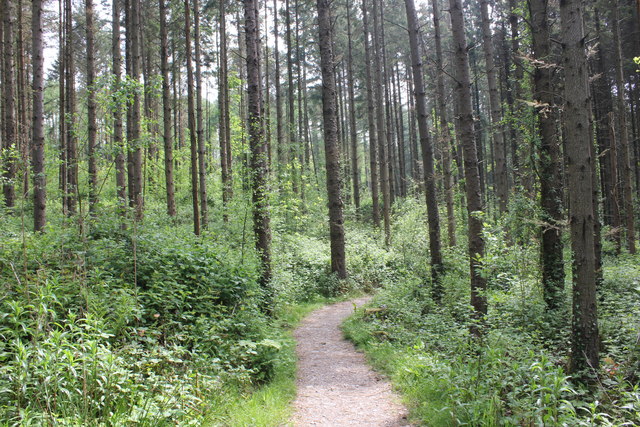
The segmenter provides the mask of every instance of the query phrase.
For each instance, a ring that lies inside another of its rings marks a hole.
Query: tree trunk
[[[65,0],[65,62],[65,105],[66,127],[65,125],[66,137],[66,158],[67,164],[66,169],[67,175],[66,182],[67,186],[66,190],[67,212],[68,215],[75,215],[77,211],[78,177],[77,140],[75,118],[75,76],[74,55],[72,3],[71,0]]]
[[[486,280],[482,274],[482,261],[485,251],[485,244],[483,236],[483,223],[481,215],[483,211],[478,160],[474,138],[474,128],[471,98],[471,86],[468,55],[461,0],[449,0],[453,38],[453,47],[455,54],[455,94],[458,116],[458,129],[459,141],[463,151],[464,159],[465,187],[467,199],[468,221],[468,253],[470,262],[471,294],[471,304],[478,322],[472,323],[471,330],[473,335],[478,336],[482,334],[481,323],[487,313]]]
[[[348,57],[347,70],[349,105],[350,132],[351,152],[351,164],[353,195],[354,204],[357,212],[360,208],[360,186],[359,177],[360,179],[358,160],[357,140],[356,117],[356,112],[353,69],[352,38],[351,15],[351,6],[349,1],[347,0],[347,23],[348,45]]]
[[[563,218],[562,205],[562,158],[556,130],[557,111],[553,101],[555,92],[552,82],[553,74],[548,16],[547,0],[529,0],[529,8],[531,17],[532,47],[537,66],[534,72],[534,100],[538,105],[538,123],[540,139],[540,189],[543,227],[541,231],[542,235],[541,252],[543,294],[547,309],[554,310],[562,306],[564,290],[564,272],[562,230],[561,222]]]
[[[97,208],[98,196],[98,186],[96,150],[97,131],[96,114],[97,105],[95,91],[95,70],[94,41],[93,0],[85,0],[86,34],[86,43],[87,55],[86,59],[87,73],[87,109],[88,131],[88,163],[89,185],[89,211],[95,217]]]
[[[201,217],[202,227],[206,229],[208,222],[208,206],[207,201],[206,178],[207,173],[206,162],[206,142],[204,136],[202,98],[202,85],[200,33],[200,19],[199,0],[193,0],[194,14],[194,37],[195,59],[195,77],[196,117],[196,130],[198,154],[199,190]]]
[[[627,247],[630,254],[635,254],[636,250],[635,239],[635,230],[633,206],[632,172],[631,163],[630,148],[627,125],[627,116],[625,96],[625,82],[623,73],[622,58],[622,51],[620,38],[619,21],[618,2],[611,0],[612,15],[612,29],[614,41],[616,86],[616,92],[618,123],[619,144],[621,159],[621,170],[625,221],[627,241]]]
[[[503,128],[502,124],[501,99],[498,90],[498,70],[494,61],[494,50],[490,25],[490,20],[488,8],[488,0],[480,0],[482,20],[481,24],[483,40],[483,47],[488,83],[491,115],[492,133],[494,148],[496,165],[495,176],[495,186],[498,199],[500,212],[504,212],[507,210],[508,196],[508,181],[506,159],[506,154]]]
[[[405,162],[406,153],[404,129],[403,108],[401,93],[400,76],[400,63],[396,62],[395,67],[392,67],[391,76],[393,90],[394,108],[395,113],[394,115],[396,126],[398,159],[399,195],[404,198],[407,194],[407,184],[406,161]]]
[[[269,207],[268,199],[269,195],[267,180],[268,173],[267,158],[267,149],[262,132],[263,115],[261,108],[260,44],[258,32],[258,11],[257,0],[244,0],[246,54],[248,97],[248,111],[249,139],[251,155],[250,160],[253,212],[253,227],[256,238],[256,249],[260,257],[261,265],[259,281],[262,287],[267,287],[271,279],[271,237]]]
[[[371,58],[371,43],[369,39],[368,13],[367,0],[363,0],[362,6],[365,56],[365,69],[366,85],[368,130],[369,140],[370,166],[373,220],[375,228],[380,226],[380,218],[379,195],[378,189],[379,181],[378,177],[377,122],[375,118],[375,96],[373,88],[374,83],[372,79]]]
[[[279,46],[278,17],[279,13],[277,4],[277,0],[274,0],[273,6],[274,8],[274,40],[275,62],[275,90],[276,112],[276,127],[277,149],[277,172],[280,190],[283,191],[284,175],[288,161],[288,155],[284,138],[283,129],[282,104],[282,93],[280,77],[280,63]]]
[[[121,68],[122,64],[120,40],[120,8],[122,4],[119,0],[113,0],[112,9],[112,72],[114,79],[112,92],[114,92],[113,101],[116,106],[113,110],[113,144],[115,148],[116,188],[118,208],[118,214],[123,217],[126,212],[127,201],[126,184],[126,170],[123,137],[123,126],[121,108],[125,108],[117,93],[121,88]]]
[[[566,129],[566,154],[569,166],[568,175],[571,237],[574,269],[573,286],[573,311],[571,372],[577,372],[589,369],[597,369],[599,364],[599,342],[596,307],[596,273],[594,243],[594,218],[592,198],[591,156],[589,146],[591,139],[589,132],[589,105],[588,82],[582,8],[581,0],[564,0],[560,7],[563,62],[565,73],[564,106]]]
[[[161,43],[161,49],[160,53],[161,59],[161,65],[163,80],[162,84],[163,118],[164,163],[165,169],[165,183],[167,202],[167,214],[172,217],[176,215],[175,192],[173,172],[173,141],[171,129],[171,99],[169,73],[168,53],[167,9],[165,0],[159,0],[160,31]]]
[[[429,113],[427,108],[426,93],[423,80],[423,68],[421,56],[421,38],[414,0],[405,0],[405,4],[407,16],[412,63],[415,99],[416,99],[417,118],[423,156],[426,200],[429,230],[429,244],[431,263],[432,286],[434,299],[439,302],[442,297],[442,289],[440,281],[440,276],[443,270],[440,234],[440,224],[438,211],[433,154],[433,150],[430,138],[427,120]]]
[[[141,103],[138,91],[134,91],[131,116],[131,138],[129,142],[129,152],[131,152],[131,165],[133,168],[132,174],[133,182],[132,188],[134,193],[132,199],[134,203],[135,217],[138,221],[142,219],[144,206],[143,197],[143,160],[141,142]],[[131,17],[128,21],[131,26],[127,32],[127,37],[131,38],[130,44],[131,52],[131,77],[135,83],[140,83],[141,56],[140,30],[140,0],[130,0],[131,4]]]
[[[380,27],[382,24],[378,22],[380,20],[378,0],[373,0],[373,14],[374,18],[373,41],[373,47],[374,53],[373,57],[374,67],[374,81],[376,105],[377,138],[379,163],[380,167],[380,185],[383,195],[383,214],[385,238],[385,245],[390,245],[391,238],[390,217],[390,207],[391,203],[387,143],[386,138],[387,136],[385,124],[385,119],[383,87],[386,84],[383,76],[382,53],[383,48],[382,44]]]
[[[3,55],[4,65],[3,92],[4,104],[4,117],[2,154],[4,158],[3,171],[3,189],[5,205],[9,208],[15,207],[15,192],[14,181],[16,173],[16,161],[15,150],[17,149],[15,124],[14,75],[13,27],[14,19],[14,12],[11,0],[3,0],[3,7],[4,11],[3,15],[4,49]]]
[[[291,18],[292,14],[289,0],[285,0],[286,20],[285,18],[286,30],[287,62],[287,103],[288,107],[287,122],[287,127],[288,161],[289,159],[288,170],[291,175],[291,181],[293,192],[297,194],[299,190],[296,163],[297,152],[296,133],[294,90],[293,64],[294,60],[293,55],[293,47],[291,25]]]
[[[32,33],[33,75],[32,93],[33,97],[32,145],[31,150],[31,161],[33,177],[34,223],[34,231],[43,232],[46,222],[46,187],[44,139],[44,100],[43,96],[44,80],[43,31],[42,20],[43,9],[41,0],[33,0],[31,5],[32,15],[32,23],[31,27]]]
[[[229,103],[228,84],[227,34],[226,31],[226,13],[225,6],[226,0],[220,1],[220,12],[219,16],[220,30],[220,49],[218,91],[219,119],[219,137],[221,169],[222,189],[223,215],[223,221],[228,223],[228,206],[233,194],[230,158],[231,157]]]
[[[59,189],[61,193],[62,209],[63,215],[68,215],[67,208],[67,170],[66,147],[66,102],[65,98],[66,92],[66,55],[65,51],[66,47],[66,27],[65,23],[66,15],[65,11],[63,7],[64,0],[59,0],[58,3],[59,20],[58,25],[58,38],[59,50],[58,63],[59,85],[59,153],[60,157],[59,178]],[[3,103],[7,99],[3,95]]]
[[[602,48],[602,44],[599,44],[593,62],[593,74],[596,78],[592,78],[593,112],[595,117],[596,139],[598,146],[598,158],[600,166],[600,177],[603,202],[604,223],[612,227],[612,235],[616,248],[616,253],[620,254],[621,246],[620,219],[618,193],[617,166],[614,125],[608,121],[613,113],[613,102],[610,87],[610,80],[606,73],[605,54]],[[595,19],[596,37],[601,39],[601,29],[599,15],[599,10],[595,7],[594,11]]]
[[[449,242],[449,246],[456,246],[454,201],[453,194],[453,188],[454,184],[451,169],[451,146],[452,144],[447,117],[447,110],[445,98],[444,73],[440,23],[440,14],[437,0],[432,0],[432,6],[434,26],[434,33],[436,52],[436,71],[437,75],[436,88],[437,114],[440,126],[440,137],[442,138],[443,156],[444,187],[445,193],[447,217],[447,226]]]
[[[17,134],[16,140],[21,161],[22,189],[22,197],[26,199],[29,191],[29,150],[30,131],[32,124],[30,123],[32,111],[31,105],[27,100],[29,92],[28,81],[28,68],[25,62],[24,32],[26,24],[23,20],[24,13],[22,0],[18,0],[17,5],[17,27],[16,51],[17,80],[18,104],[16,111],[17,113],[17,126],[16,130]]]
[[[341,197],[340,162],[340,148],[338,139],[336,93],[336,87],[334,70],[332,38],[332,20],[330,6],[330,0],[317,0],[320,57],[321,61],[324,133],[327,176],[327,188],[329,203],[329,214],[331,249],[331,270],[343,280],[347,275],[345,253],[345,242],[343,212],[343,203]]]
[[[201,231],[201,223],[198,186],[199,181],[198,170],[198,151],[197,140],[196,117],[194,97],[195,97],[192,56],[191,30],[190,13],[190,0],[185,0],[184,4],[185,16],[184,30],[185,32],[185,49],[187,66],[188,112],[188,125],[190,140],[190,154],[191,158],[190,165],[191,186],[193,211],[194,235],[200,235]]]
[[[522,109],[519,104],[519,101],[522,97],[522,83],[524,75],[524,70],[521,61],[518,57],[520,54],[519,49],[520,43],[519,38],[518,19],[519,15],[518,6],[518,0],[509,0],[509,19],[511,34],[511,58],[515,68],[512,84],[509,88],[507,96],[511,114],[516,120],[520,118]],[[513,180],[514,184],[522,184],[522,175],[520,157],[518,153],[518,148],[522,143],[522,133],[512,119],[510,126],[511,148],[511,167],[513,171]],[[510,66],[509,61],[505,61],[506,64]]]

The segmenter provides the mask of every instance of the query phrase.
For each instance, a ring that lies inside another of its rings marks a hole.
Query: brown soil
[[[407,409],[398,403],[398,398],[392,391],[390,384],[380,375],[369,368],[362,353],[356,351],[353,344],[344,339],[339,326],[354,310],[354,305],[361,306],[370,299],[366,297],[325,307],[316,311],[306,318],[294,333],[297,343],[297,351],[299,362],[297,383],[298,394],[294,404],[293,424],[297,426],[330,426],[334,427],[349,426],[408,426]]]

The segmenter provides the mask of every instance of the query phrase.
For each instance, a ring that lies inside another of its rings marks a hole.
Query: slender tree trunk
[[[196,117],[194,97],[195,97],[192,55],[191,30],[190,9],[190,0],[185,0],[184,5],[185,9],[185,35],[187,71],[188,101],[188,125],[190,140],[190,150],[191,160],[190,164],[191,170],[191,186],[193,209],[194,235],[200,235],[201,231],[201,222],[199,200],[198,181],[198,153],[197,138]]]
[[[65,0],[65,44],[65,58],[66,62],[65,67],[65,101],[66,109],[65,113],[67,122],[65,127],[66,133],[66,152],[67,168],[66,166],[67,177],[66,181],[67,185],[66,202],[67,200],[67,213],[74,216],[77,212],[78,173],[77,142],[75,116],[75,73],[73,39],[73,27],[72,4],[71,0]]]
[[[167,214],[172,217],[176,215],[175,192],[173,172],[173,141],[171,129],[171,99],[169,73],[168,52],[167,8],[164,0],[159,0],[160,31],[161,43],[161,49],[160,53],[161,59],[161,65],[163,80],[162,86],[163,116],[164,165],[165,167],[165,183],[167,202]]]
[[[271,279],[271,237],[269,207],[268,199],[269,195],[267,180],[268,173],[267,158],[267,149],[262,132],[263,115],[261,109],[260,42],[258,32],[258,11],[257,0],[244,0],[245,28],[246,56],[248,92],[248,110],[249,138],[251,154],[250,161],[253,210],[253,227],[256,238],[256,249],[260,257],[261,265],[259,281],[262,287],[267,287]]]
[[[349,130],[347,112],[348,107],[346,104],[344,84],[344,67],[340,66],[336,71],[336,91],[338,110],[339,138],[341,145],[341,161],[343,177],[342,182],[342,187],[345,204],[351,204],[350,171],[350,146],[348,134]]]
[[[293,192],[297,194],[299,190],[297,172],[295,162],[297,155],[296,126],[295,117],[294,89],[293,64],[294,60],[293,53],[293,48],[291,24],[291,12],[289,0],[285,0],[286,17],[285,21],[286,25],[287,66],[287,98],[288,112],[287,119],[288,149],[289,165],[288,169],[291,174],[291,180]]]
[[[629,253],[633,254],[636,252],[633,204],[632,174],[629,138],[628,136],[625,94],[626,90],[622,64],[622,51],[620,37],[618,2],[611,0],[612,15],[612,30],[614,38],[616,89],[619,143],[621,158],[621,170],[625,221],[627,240],[627,246]]]
[[[522,98],[522,83],[524,75],[524,71],[521,60],[518,59],[520,46],[518,23],[519,14],[518,7],[518,0],[509,0],[509,19],[511,34],[511,58],[515,68],[512,81],[507,96],[511,114],[517,121],[521,116],[521,108],[518,100]],[[522,175],[520,158],[518,150],[522,143],[522,133],[513,122],[510,126],[512,168],[513,172],[513,180],[514,184],[522,184]],[[504,62],[509,63],[509,61]]]
[[[421,38],[414,0],[405,0],[405,4],[408,24],[409,38],[412,60],[413,76],[418,124],[423,156],[426,200],[429,230],[429,245],[431,261],[432,287],[435,300],[441,301],[443,289],[439,280],[443,269],[441,249],[440,228],[435,181],[435,175],[432,144],[429,135],[429,131],[427,122],[429,113],[427,108],[426,93],[423,80],[423,68],[421,54]]]
[[[282,103],[282,93],[280,77],[280,66],[279,43],[278,20],[279,13],[278,9],[277,0],[274,0],[273,6],[274,10],[274,40],[275,62],[275,90],[276,112],[276,127],[277,149],[277,160],[278,158],[277,172],[280,190],[283,191],[284,175],[284,170],[288,162],[288,155],[285,142],[283,130]]]
[[[610,87],[610,80],[606,73],[605,54],[600,43],[593,60],[593,73],[596,77],[592,79],[593,106],[596,130],[596,139],[598,146],[598,158],[600,166],[600,175],[603,203],[604,223],[612,227],[612,236],[616,246],[616,252],[620,254],[621,246],[620,219],[618,193],[617,166],[615,136],[615,127],[613,122],[609,123],[610,117],[613,113],[613,102]],[[601,28],[598,8],[594,8],[596,37],[601,39]]]
[[[416,184],[421,180],[420,175],[420,166],[416,127],[416,120],[415,101],[413,95],[414,91],[412,78],[408,78],[407,96],[409,101],[408,104],[409,115],[408,120],[410,145],[411,149],[412,177],[416,190],[416,196],[419,191],[420,186]],[[408,76],[411,74],[410,67],[410,60],[407,60],[406,68],[406,72]]]
[[[303,202],[305,199],[305,176],[306,172],[305,151],[302,145],[304,144],[303,131],[304,127],[303,124],[304,116],[303,118],[302,86],[302,70],[304,63],[300,46],[300,23],[299,10],[300,2],[299,0],[295,0],[295,40],[296,62],[297,86],[296,84],[297,94],[297,114],[298,118],[297,129],[297,143],[300,183],[300,197]]]
[[[17,34],[16,45],[17,87],[18,95],[17,119],[18,121],[16,130],[17,134],[16,140],[21,161],[22,183],[22,197],[26,198],[29,191],[29,143],[30,135],[29,131],[32,126],[30,122],[32,110],[30,103],[27,100],[29,92],[28,81],[28,72],[27,65],[25,61],[24,30],[26,26],[23,20],[24,13],[22,0],[18,0],[17,5]]]
[[[371,42],[369,41],[370,35],[368,23],[368,11],[367,0],[363,0],[362,6],[365,56],[365,69],[366,85],[368,130],[369,140],[370,164],[372,202],[373,220],[375,228],[380,226],[380,214],[378,184],[379,186],[378,171],[378,161],[377,126],[375,104],[375,94],[373,88],[374,85],[371,66],[372,62],[371,53]]]
[[[383,50],[381,36],[378,0],[373,0],[373,14],[374,18],[373,43],[374,82],[376,105],[377,138],[378,148],[378,155],[380,162],[380,185],[383,195],[383,214],[385,238],[385,243],[388,247],[391,239],[390,214],[391,197],[390,192],[387,142],[386,135],[383,87],[386,83],[383,77],[382,54]]]
[[[3,0],[3,19],[4,23],[3,27],[4,37],[4,72],[3,85],[4,113],[3,140],[2,153],[4,158],[3,171],[3,189],[5,206],[12,209],[15,205],[15,190],[14,181],[16,173],[16,165],[15,150],[17,150],[15,124],[15,111],[14,88],[15,81],[14,74],[14,54],[13,43],[14,31],[13,27],[14,21],[14,11],[11,0]]]
[[[86,43],[87,55],[86,59],[87,73],[87,109],[88,131],[88,162],[89,184],[89,209],[91,214],[95,216],[97,207],[98,198],[97,191],[98,193],[97,161],[96,156],[97,132],[96,113],[97,105],[95,91],[95,72],[94,39],[93,0],[85,0],[86,34]]]
[[[232,197],[233,190],[232,187],[231,166],[229,161],[231,152],[230,139],[228,81],[227,37],[226,30],[226,11],[225,6],[226,0],[220,1],[220,13],[219,17],[220,29],[220,56],[218,88],[219,110],[219,138],[221,169],[222,187],[223,215],[223,221],[228,223],[228,205]]]
[[[574,269],[573,288],[573,311],[571,372],[579,372],[590,368],[597,369],[599,364],[599,345],[596,303],[596,272],[594,242],[594,216],[592,198],[591,154],[588,146],[591,140],[589,133],[589,108],[588,79],[583,21],[582,5],[580,0],[564,0],[560,7],[563,62],[565,73],[564,107],[566,128],[566,153],[569,167],[568,176],[571,237]]]
[[[454,202],[453,193],[453,188],[454,184],[451,169],[451,146],[452,144],[447,117],[447,110],[445,97],[444,73],[440,21],[440,14],[437,0],[431,0],[434,25],[434,33],[436,52],[436,71],[437,75],[436,84],[436,89],[437,113],[440,126],[440,137],[442,138],[443,156],[444,187],[446,204],[448,237],[450,246],[456,246]]]
[[[33,108],[31,161],[33,177],[34,225],[34,231],[43,232],[46,222],[46,187],[44,139],[44,100],[43,96],[44,80],[43,31],[42,18],[43,9],[41,0],[33,0],[31,5],[32,15],[31,29],[32,33],[33,75],[32,93],[33,97]]]
[[[458,115],[458,129],[459,141],[462,147],[464,158],[465,186],[467,199],[468,221],[468,252],[470,263],[471,291],[471,302],[476,318],[481,322],[487,313],[486,280],[482,274],[482,261],[485,251],[485,244],[483,236],[483,223],[481,214],[483,210],[477,152],[474,137],[474,128],[471,98],[471,85],[469,69],[468,49],[465,34],[461,0],[449,0],[455,57],[455,93]],[[477,322],[471,326],[471,332],[476,336],[482,335],[482,330]]]
[[[494,145],[496,165],[495,176],[495,184],[499,205],[500,212],[504,212],[507,210],[508,196],[508,181],[506,159],[506,154],[503,128],[502,124],[501,99],[498,90],[498,70],[495,64],[494,57],[494,50],[490,25],[490,20],[488,6],[488,0],[481,0],[480,3],[482,19],[481,23],[483,40],[483,44],[489,91],[493,143]]]
[[[120,46],[120,8],[122,4],[120,0],[113,0],[112,5],[112,72],[114,80],[113,87],[114,96],[113,101],[116,106],[113,110],[113,141],[116,152],[115,158],[116,180],[116,190],[118,202],[118,215],[125,216],[127,203],[126,170],[123,137],[123,126],[121,108],[125,106],[116,94],[121,88],[121,72],[122,60]]]
[[[608,120],[608,130],[611,143],[610,148],[610,160],[607,166],[610,170],[613,177],[613,184],[611,188],[611,197],[613,201],[612,208],[612,219],[614,230],[614,240],[616,247],[616,253],[620,254],[622,245],[620,229],[622,223],[620,209],[620,184],[617,178],[619,176],[618,171],[618,158],[615,129],[616,129],[615,117],[613,111],[610,111],[607,116]]]
[[[358,212],[360,208],[360,178],[358,160],[357,140],[356,117],[356,112],[354,83],[353,66],[351,14],[351,3],[347,0],[347,23],[348,45],[348,57],[347,72],[349,99],[350,138],[351,146],[351,159],[353,198],[355,207]]]
[[[198,156],[199,188],[200,205],[202,227],[206,229],[208,222],[208,212],[206,182],[207,171],[206,164],[206,142],[204,136],[202,98],[201,46],[200,31],[200,17],[199,0],[193,0],[194,14],[194,33],[195,67],[195,82],[196,112],[196,129]]]
[[[397,142],[398,174],[399,182],[398,180],[399,195],[404,198],[407,194],[407,184],[406,161],[405,162],[406,154],[403,113],[403,106],[401,94],[400,79],[400,63],[396,62],[395,67],[392,67],[391,74],[393,93],[395,112],[394,116],[396,125]]]
[[[66,127],[67,123],[66,116],[66,98],[65,100],[66,91],[66,24],[65,26],[66,14],[63,8],[64,0],[58,0],[59,21],[58,38],[59,50],[58,63],[59,85],[59,153],[60,157],[59,178],[59,188],[61,193],[62,209],[63,215],[68,215],[67,208],[67,168],[66,145]],[[3,101],[8,98],[3,97]]]
[[[563,218],[562,205],[562,158],[556,130],[557,113],[554,103],[554,88],[552,84],[553,74],[548,16],[548,2],[544,0],[529,0],[532,31],[533,51],[537,66],[534,72],[534,100],[538,105],[538,123],[540,138],[540,187],[543,226],[542,231],[541,256],[543,292],[546,305],[549,310],[554,310],[562,306],[565,281],[563,255],[562,230],[561,222]]]
[[[131,116],[131,137],[129,143],[134,146],[128,148],[131,153],[131,165],[133,168],[133,183],[132,188],[134,193],[132,199],[134,203],[135,217],[138,221],[142,219],[144,206],[143,197],[143,151],[141,145],[141,103],[139,91],[134,91]],[[129,20],[130,27],[127,32],[127,37],[131,38],[130,44],[131,52],[131,77],[135,83],[140,83],[141,56],[140,30],[140,0],[130,0],[131,4],[131,17]]]
[[[336,273],[343,280],[347,275],[345,253],[345,242],[343,212],[343,203],[341,197],[340,162],[340,148],[338,140],[336,95],[336,87],[334,69],[332,38],[332,20],[330,6],[330,0],[317,0],[320,57],[321,61],[324,132],[327,173],[327,187],[329,203],[329,214],[331,249],[331,264],[332,272]]]
[[[384,15],[384,4],[382,0],[377,0],[378,12],[376,15],[379,19],[379,25],[375,27],[378,29],[381,66],[381,86],[384,90],[383,101],[378,101],[384,106],[384,110],[386,130],[385,134],[386,138],[386,151],[385,162],[388,169],[387,174],[387,184],[389,191],[389,217],[391,213],[391,208],[395,202],[397,186],[395,184],[395,154],[393,136],[393,123],[391,110],[390,79],[389,81],[387,45],[385,36]],[[389,233],[389,243],[390,241],[390,231]],[[389,219],[389,228],[390,226],[390,217]]]

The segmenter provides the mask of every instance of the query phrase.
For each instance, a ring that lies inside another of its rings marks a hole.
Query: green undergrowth
[[[331,275],[328,240],[320,227],[310,227],[306,234],[284,227],[274,232],[272,287],[263,290],[258,284],[258,261],[246,222],[214,223],[201,237],[193,236],[187,214],[181,211],[175,221],[149,206],[143,223],[128,222],[123,230],[117,216],[100,216],[98,221],[87,220],[79,227],[77,220],[52,217],[45,234],[22,233],[19,217],[2,217],[1,224],[3,236],[0,249],[0,425],[238,425],[282,425],[289,417],[289,404],[295,393],[295,351],[290,331],[305,314],[319,305],[365,292],[393,280],[396,262],[382,251],[375,234],[355,229],[348,245],[358,255],[351,258],[352,278],[344,282]],[[237,201],[235,216],[242,219],[247,208]],[[269,316],[262,308],[268,303],[274,308]]]
[[[473,322],[469,305],[468,262],[462,248],[446,249],[446,273],[442,279],[444,290],[440,304],[433,301],[427,266],[418,262],[416,252],[427,253],[427,240],[417,241],[404,236],[421,225],[421,217],[410,209],[401,207],[396,220],[395,239],[390,252],[402,255],[407,267],[397,279],[385,285],[366,309],[361,309],[342,325],[346,335],[364,350],[374,367],[388,375],[410,408],[415,424],[431,426],[636,425],[640,422],[640,393],[638,381],[640,370],[638,338],[640,319],[640,261],[637,256],[610,257],[605,246],[604,282],[599,290],[599,315],[602,357],[600,370],[589,372],[595,382],[587,385],[571,377],[567,372],[570,344],[569,312],[545,313],[538,271],[536,243],[514,244],[504,233],[504,223],[486,223],[487,255],[483,261],[488,284],[487,296],[489,304],[485,336],[480,340],[470,337],[469,327]],[[567,307],[570,303],[570,275],[566,285]]]
[[[268,383],[255,386],[247,389],[229,388],[222,394],[217,396],[218,399],[203,421],[203,425],[208,426],[224,425],[229,426],[277,426],[286,425],[291,416],[290,403],[296,394],[295,377],[296,370],[295,359],[295,344],[291,331],[306,315],[330,301],[320,298],[313,302],[290,304],[285,307],[279,307],[276,316],[278,326],[281,330],[280,341],[282,345],[279,358],[281,362],[275,369],[272,378]]]

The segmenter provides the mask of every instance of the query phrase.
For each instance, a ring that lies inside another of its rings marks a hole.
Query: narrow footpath
[[[298,394],[294,404],[293,424],[297,426],[329,426],[334,427],[351,426],[384,427],[408,426],[407,411],[399,402],[399,398],[393,392],[390,384],[382,377],[369,368],[362,353],[356,351],[352,343],[344,339],[339,325],[354,311],[354,304],[359,307],[368,301],[370,297],[365,297],[324,307],[314,312],[306,318],[294,333],[297,342],[298,372],[297,384]]]

